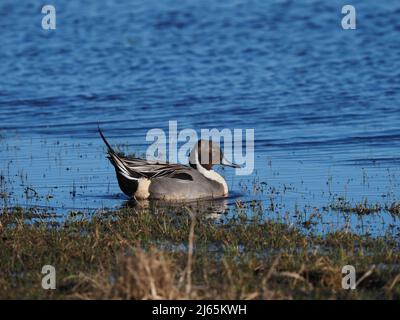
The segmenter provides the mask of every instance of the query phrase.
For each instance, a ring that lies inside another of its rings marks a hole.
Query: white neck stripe
[[[199,163],[198,158],[198,156],[197,145],[194,154],[194,158],[196,159],[190,159],[195,162],[193,163],[195,164],[198,171],[204,176],[208,179],[215,181],[219,183],[223,186],[224,190],[224,195],[228,195],[228,187],[226,182],[224,178],[219,174],[213,170],[212,169],[208,170],[206,169]]]

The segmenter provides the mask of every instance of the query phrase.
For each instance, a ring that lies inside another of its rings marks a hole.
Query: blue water
[[[104,157],[104,147],[96,132],[99,122],[112,144],[126,144],[122,150],[142,154],[149,144],[145,139],[147,131],[153,128],[167,129],[169,120],[178,120],[178,129],[225,128],[255,128],[255,172],[248,177],[235,176],[232,170],[223,170],[235,198],[228,201],[228,206],[237,201],[261,200],[267,209],[272,200],[279,207],[270,215],[293,223],[298,220],[297,208],[307,217],[317,210],[322,215],[316,226],[320,231],[343,227],[348,221],[352,230],[372,233],[399,232],[400,222],[385,211],[363,218],[323,209],[340,196],[353,205],[364,201],[384,206],[400,199],[400,2],[396,0],[374,1],[351,1],[357,11],[357,30],[341,29],[341,9],[348,1],[228,1],[224,2],[191,0],[183,1],[128,0],[112,1],[51,1],[57,11],[57,30],[41,29],[41,4],[36,1],[20,1],[2,0],[0,4],[0,172],[3,178],[3,205],[41,206],[53,208],[58,212],[121,206],[125,200],[119,189],[111,166]],[[254,192],[254,183],[262,183],[263,190]]]

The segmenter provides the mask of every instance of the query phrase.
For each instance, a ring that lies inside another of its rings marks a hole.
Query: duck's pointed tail
[[[102,139],[106,145],[108,149],[108,153],[115,154],[116,156],[116,153],[109,143],[108,142],[102,132],[99,126],[98,127],[98,131]]]
[[[98,131],[102,139],[106,145],[108,150],[107,151],[108,157],[107,157],[115,168],[117,172],[117,175],[120,174],[127,179],[132,180],[137,180],[137,179],[132,173],[132,172],[125,163],[123,159],[119,156],[118,155],[108,142],[102,132],[99,126],[98,127]]]

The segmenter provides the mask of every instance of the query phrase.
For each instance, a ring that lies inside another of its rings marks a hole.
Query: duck
[[[228,186],[224,178],[218,173],[212,169],[216,165],[220,165],[235,168],[240,168],[240,166],[227,160],[224,155],[218,143],[211,140],[200,139],[194,145],[189,155],[188,165],[179,164],[149,160],[133,157],[126,158],[117,154],[105,137],[100,128],[97,129],[107,148],[107,157],[115,169],[118,184],[122,192],[127,196],[136,200],[148,200],[189,201],[203,199],[212,199],[228,197]]]

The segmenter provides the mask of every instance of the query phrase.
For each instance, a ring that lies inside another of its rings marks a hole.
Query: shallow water
[[[315,227],[320,232],[343,227],[347,222],[351,230],[376,234],[400,231],[398,220],[385,211],[360,218],[324,208],[341,197],[353,205],[367,200],[369,204],[389,205],[400,197],[400,128],[400,92],[400,2],[352,1],[357,10],[357,30],[342,30],[340,25],[342,1],[232,1],[224,4],[213,1],[91,1],[86,5],[73,1],[52,1],[57,10],[57,30],[51,31],[41,30],[41,8],[34,0],[17,4],[9,0],[3,0],[0,5],[2,37],[0,51],[0,168],[4,205],[41,206],[65,213],[71,210],[94,210],[105,207],[117,208],[127,201],[118,188],[113,169],[104,157],[104,147],[96,131],[99,123],[112,144],[124,144],[123,151],[143,154],[149,144],[145,140],[146,132],[153,128],[168,129],[168,120],[178,120],[178,129],[225,128],[255,128],[255,173],[246,177],[237,176],[229,169],[223,171],[235,198],[227,200],[228,209],[237,201],[261,200],[265,208],[276,205],[269,217],[293,223],[308,221],[314,211],[320,212]],[[254,191],[254,183],[263,189]]]

